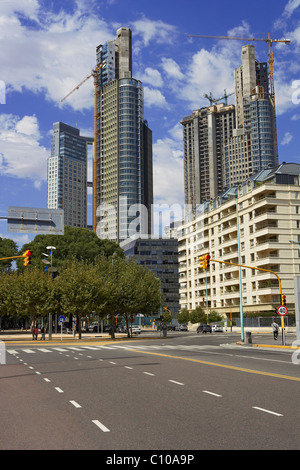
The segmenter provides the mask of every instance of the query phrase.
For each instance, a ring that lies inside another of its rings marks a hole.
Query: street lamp
[[[300,258],[300,241],[289,240],[290,243],[297,244],[299,245],[298,249],[299,251],[299,256]]]
[[[48,331],[49,336],[49,340],[52,339],[52,315],[49,311],[48,324],[49,322],[49,333]],[[51,266],[52,268],[52,256],[53,248],[55,251],[56,247],[52,246],[47,246],[46,249],[51,251],[50,252]]]

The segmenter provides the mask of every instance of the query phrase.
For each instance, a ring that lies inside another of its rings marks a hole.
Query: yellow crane
[[[274,72],[274,62],[273,47],[273,43],[281,43],[290,44],[292,40],[283,38],[284,39],[273,39],[270,37],[270,33],[268,33],[268,38],[250,38],[227,36],[220,36],[198,35],[194,35],[190,34],[186,36],[191,37],[203,38],[218,39],[238,40],[242,41],[251,42],[257,41],[264,42],[268,44],[268,57],[269,63],[270,85],[270,97],[273,105],[274,119],[274,128],[276,139],[277,137],[276,112],[275,105],[275,95]]]
[[[93,76],[94,80],[94,137],[93,160],[93,229],[96,233],[96,228],[97,222],[96,218],[97,196],[97,191],[96,193],[97,185],[97,150],[98,140],[97,138],[99,133],[97,123],[97,105],[99,93],[98,88],[98,71],[106,65],[105,61],[96,66],[87,77],[83,80],[63,98],[61,100],[62,103],[65,100],[91,77]]]
[[[269,32],[268,34],[268,38],[246,38],[242,37],[224,36],[218,36],[196,35],[186,35],[189,37],[206,38],[221,39],[238,40],[250,42],[258,41],[262,42],[266,42],[268,45],[269,73],[270,73],[270,95],[272,99],[274,104],[275,109],[275,97],[274,74],[274,63],[273,46],[272,48],[273,43],[281,43],[290,44],[292,40],[288,39],[271,39]]]

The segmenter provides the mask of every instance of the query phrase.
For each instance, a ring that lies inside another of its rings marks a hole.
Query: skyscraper
[[[184,118],[181,122],[183,129],[184,165],[184,174],[185,204],[190,204],[193,210],[201,203],[215,197],[223,190],[225,146],[232,135],[233,129],[235,125],[235,107],[231,105],[220,104],[206,107],[193,111],[193,114]]]
[[[267,63],[261,63],[256,60],[254,46],[249,45],[242,47],[242,65],[234,71],[236,106],[220,104],[199,109],[182,120],[183,130],[185,203],[191,205],[193,211],[198,205],[215,197],[227,188],[240,184],[252,175],[263,169],[273,167],[278,164],[276,127],[274,118],[275,114],[269,90],[269,76]]]
[[[275,121],[274,117],[275,113],[270,96],[268,67],[267,63],[258,62],[255,58],[255,49],[253,45],[242,46],[242,65],[235,70],[236,121],[236,127],[225,151],[225,187],[233,186],[242,182],[253,174],[265,168],[277,166],[278,162],[277,139]]]
[[[142,83],[132,77],[132,43],[131,30],[127,28],[119,28],[117,32],[117,38],[97,47],[96,52],[97,66],[105,61],[106,65],[98,71],[98,89],[96,94],[95,113],[95,125],[94,208],[94,229],[100,238],[108,238],[118,242],[127,238],[134,233],[146,234],[151,233],[151,207],[153,200],[152,169],[152,133],[144,119],[144,104]]]
[[[70,126],[61,122],[57,122],[53,124],[53,134],[51,140],[51,155],[48,159],[48,171],[47,180],[48,184],[47,207],[50,209],[64,209],[64,224],[74,227],[87,227],[87,145],[93,143],[93,138],[80,136],[80,131],[76,128]]]

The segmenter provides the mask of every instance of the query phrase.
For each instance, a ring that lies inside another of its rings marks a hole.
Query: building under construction
[[[193,111],[192,115],[185,117],[181,122],[183,129],[185,204],[191,204],[193,211],[197,205],[214,198],[225,189],[243,182],[251,175],[265,168],[273,167],[278,164],[277,147],[277,141],[274,105],[270,97],[270,89],[268,69],[267,63],[261,63],[256,60],[254,45],[242,46],[242,65],[235,70],[235,91],[236,105],[216,104]],[[213,103],[212,97],[205,95]]]

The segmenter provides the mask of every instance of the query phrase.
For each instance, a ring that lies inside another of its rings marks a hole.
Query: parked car
[[[88,331],[91,332],[97,332],[98,330],[98,322],[92,322],[88,327]]]
[[[124,325],[120,325],[119,327],[118,325],[117,332],[122,333],[126,333],[127,331],[125,326]]]
[[[223,327],[220,325],[213,325],[212,330],[214,332],[223,332]]]
[[[212,329],[211,325],[206,324],[203,324],[199,325],[197,329],[197,333],[201,332],[204,333],[208,333],[206,332],[212,333]]]
[[[188,331],[188,329],[187,325],[179,325],[175,327],[175,330],[178,331]]]
[[[139,326],[132,325],[134,326],[130,327],[130,331],[132,328],[132,334],[140,334],[141,332],[141,330]]]

